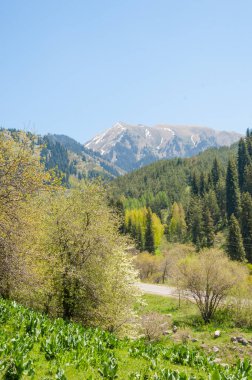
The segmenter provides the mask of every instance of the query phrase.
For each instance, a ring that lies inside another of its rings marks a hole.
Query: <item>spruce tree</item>
[[[154,243],[154,239],[152,225],[152,212],[150,208],[147,209],[146,221],[146,225],[145,244],[145,249],[149,252],[153,253],[155,250]]]
[[[214,242],[214,229],[213,220],[211,216],[210,210],[207,208],[205,208],[203,213],[204,225],[204,246],[208,247],[208,248],[213,246]]]
[[[199,193],[199,181],[197,176],[195,172],[194,172],[191,179],[191,190],[193,195],[198,195]]]
[[[252,195],[252,163],[251,163],[245,167],[244,178],[244,192],[247,192]]]
[[[204,229],[202,211],[202,206],[200,198],[196,197],[195,197],[191,199],[190,206],[188,212],[187,218],[188,224],[189,234],[190,232],[192,242],[197,245],[198,249],[203,245]]]
[[[221,169],[220,164],[216,157],[215,157],[211,171],[211,178],[214,188],[216,188],[216,186],[219,180],[220,180],[221,174]]]
[[[252,199],[249,193],[244,193],[242,196],[242,201],[241,222],[241,229],[243,240],[244,248],[246,253],[246,257],[249,262],[252,263]]]
[[[205,177],[203,171],[200,176],[199,191],[200,195],[203,196],[207,189],[207,185]]]
[[[241,231],[240,228],[238,221],[234,215],[233,213],[230,218],[229,225],[229,229],[227,243],[227,251],[231,259],[234,260],[241,261],[245,261],[245,252],[243,244]]]
[[[248,152],[247,144],[245,139],[240,139],[238,147],[238,170],[239,186],[241,191],[244,191],[245,174],[245,170],[246,166],[250,164],[251,160],[251,159]]]
[[[238,219],[239,219],[241,208],[240,194],[238,180],[237,166],[234,160],[229,160],[228,165],[226,179],[226,208],[228,220],[230,218],[232,214]]]

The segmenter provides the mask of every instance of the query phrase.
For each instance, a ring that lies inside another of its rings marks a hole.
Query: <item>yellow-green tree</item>
[[[18,245],[19,237],[24,234],[22,211],[26,206],[27,201],[34,196],[40,191],[48,189],[53,181],[51,174],[44,171],[44,168],[40,161],[39,151],[34,150],[34,143],[23,133],[16,133],[15,138],[8,132],[2,131],[0,134],[0,292],[1,296],[8,298],[11,294],[15,282],[24,268],[20,265],[18,252],[21,250]]]
[[[185,237],[187,226],[186,227],[185,215],[184,210],[182,204],[175,202],[174,203],[171,212],[171,219],[169,225],[169,237],[171,240],[178,241],[182,241]]]
[[[33,293],[30,297],[32,305],[42,309],[55,316],[61,316],[66,319],[79,321],[86,325],[100,326],[110,330],[116,330],[132,318],[134,305],[136,301],[137,290],[134,285],[136,278],[130,259],[125,252],[126,244],[125,239],[119,235],[117,222],[114,214],[107,205],[103,188],[96,184],[90,183],[71,190],[64,190],[40,197],[34,207],[41,210],[37,228],[40,234],[33,235],[28,248],[29,255],[26,260],[31,271],[31,277],[36,279],[37,288],[33,288]],[[25,288],[29,291],[29,279],[26,278]]]

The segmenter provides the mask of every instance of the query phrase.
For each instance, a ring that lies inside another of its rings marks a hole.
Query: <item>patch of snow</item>
[[[195,148],[197,146],[197,142],[195,140],[194,142],[193,135],[191,135],[191,140]]]
[[[114,126],[114,128],[117,128],[118,130],[118,128],[122,130],[126,130],[126,126],[125,128],[121,123],[117,122]]]
[[[149,130],[147,129],[145,129],[145,134],[146,138],[151,137],[151,134]]]
[[[175,136],[175,132],[171,129],[167,127],[165,127],[164,130],[166,130],[172,133],[173,136]]]
[[[157,147],[158,151],[160,149],[163,142],[163,138],[162,136],[160,143]]]
[[[86,144],[85,143],[85,147],[89,147],[89,146],[92,142],[94,140],[92,140]]]

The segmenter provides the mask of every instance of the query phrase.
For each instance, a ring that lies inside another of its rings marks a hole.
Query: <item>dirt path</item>
[[[137,283],[137,286],[145,293],[157,295],[166,296],[178,297],[178,293],[176,288],[162,285],[149,284],[143,283]]]

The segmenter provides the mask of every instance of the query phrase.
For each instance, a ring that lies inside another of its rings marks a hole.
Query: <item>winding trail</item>
[[[176,288],[174,287],[167,286],[163,285],[157,285],[153,284],[141,283],[140,282],[136,284],[141,291],[148,294],[159,295],[164,296],[168,296],[177,298],[178,296],[178,292]]]

